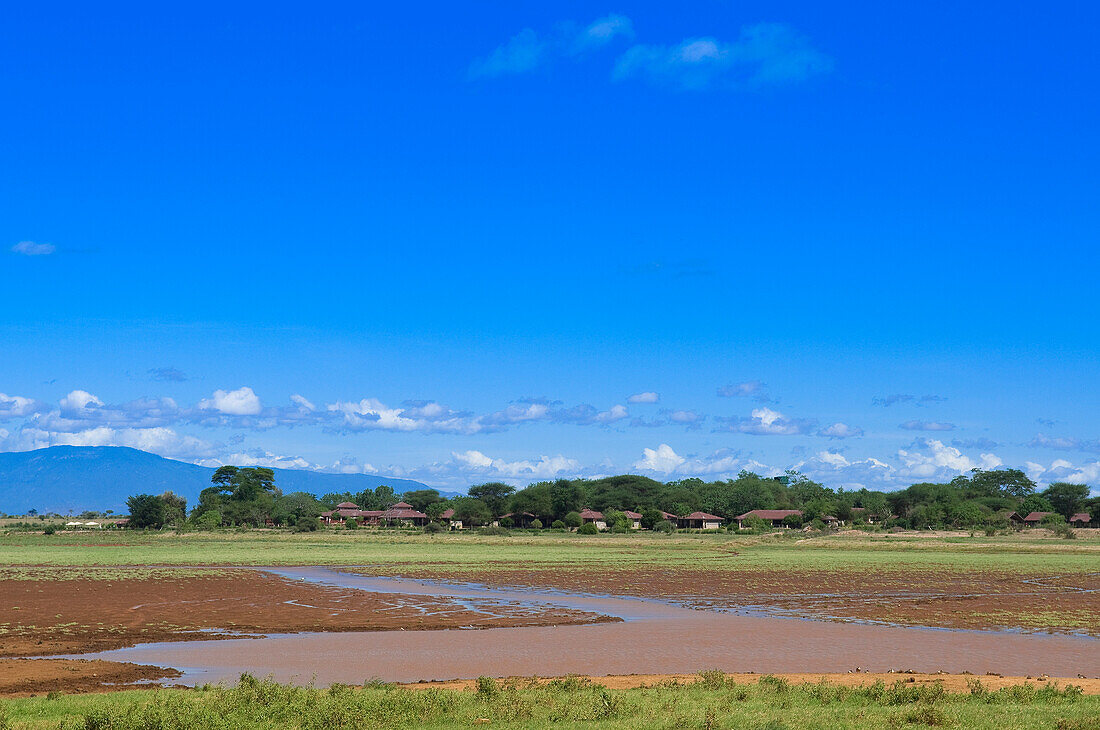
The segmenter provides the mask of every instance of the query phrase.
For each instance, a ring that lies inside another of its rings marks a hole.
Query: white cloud
[[[62,411],[80,411],[90,407],[100,407],[104,406],[104,402],[94,395],[84,390],[74,390],[59,401]]]
[[[899,472],[900,476],[919,480],[948,479],[976,468],[993,469],[1003,464],[1002,460],[994,454],[988,453],[981,454],[979,459],[975,460],[965,455],[957,448],[944,445],[941,441],[930,439],[916,442],[910,450],[898,450],[898,456],[904,466]]]
[[[23,417],[29,416],[41,408],[40,406],[34,399],[0,393],[0,419],[5,419]]]
[[[697,90],[715,87],[749,89],[800,81],[832,70],[832,59],[812,47],[802,35],[782,24],[762,23],[743,27],[737,41],[723,42],[712,37],[690,38],[672,46],[660,45],[636,45],[622,55],[615,66],[613,77],[617,80],[640,77],[661,85]]]
[[[768,400],[766,384],[759,380],[752,380],[739,383],[731,384],[718,388],[716,393],[720,397],[753,397],[757,400],[766,401]]]
[[[308,412],[314,412],[317,410],[315,405],[303,396],[294,393],[290,398],[291,402],[297,406],[301,410]]]
[[[946,431],[953,431],[956,427],[954,424],[945,422],[910,420],[899,425],[899,428],[907,430],[928,431],[935,431],[939,432]]]
[[[481,421],[487,424],[496,425],[512,424],[546,419],[550,413],[550,405],[544,402],[523,402],[513,404],[502,410],[482,418]]]
[[[851,426],[838,422],[818,431],[819,436],[835,439],[843,439],[863,436],[864,431],[860,428]]]
[[[756,435],[796,435],[808,433],[815,425],[814,421],[807,419],[790,419],[779,412],[767,407],[762,407],[752,410],[750,418],[719,418],[726,426],[719,430],[724,430]]]
[[[551,456],[542,455],[536,460],[524,460],[510,461],[492,458],[477,450],[469,450],[464,452],[452,452],[453,464],[464,471],[488,477],[542,479],[555,477],[562,474],[576,474],[580,469],[580,463],[563,455]]]
[[[27,430],[25,437],[29,438],[33,448],[59,445],[82,446],[124,446],[173,458],[193,459],[211,455],[216,451],[216,445],[194,437],[180,434],[166,427],[117,429],[106,426],[99,426],[87,430],[70,433],[51,432]]]
[[[651,404],[659,402],[659,394],[655,392],[642,392],[631,395],[627,398],[627,402],[631,404]]]
[[[603,18],[598,19],[590,24],[577,35],[573,47],[574,52],[579,52],[605,46],[616,38],[621,37],[629,39],[634,37],[634,30],[632,20],[625,16],[613,13]]]
[[[642,459],[634,463],[634,468],[642,470],[670,474],[687,461],[679,455],[667,444],[662,443],[656,449],[644,448]]]
[[[705,419],[705,416],[690,410],[677,410],[669,412],[668,416],[669,420],[675,423],[682,424],[695,424],[700,422]]]
[[[606,424],[618,421],[628,417],[628,413],[626,407],[622,405],[616,405],[607,411],[601,412],[594,418],[597,423]]]
[[[530,28],[525,28],[498,47],[487,57],[473,62],[469,69],[469,77],[495,77],[527,73],[556,60],[569,56],[576,57],[603,47],[620,37],[631,39],[634,33],[632,21],[625,16],[612,14],[597,20],[582,28],[571,22],[559,23],[551,33],[542,35]]]
[[[55,252],[56,248],[53,244],[45,243],[38,243],[31,241],[22,241],[12,246],[11,251],[14,253],[29,256],[42,256],[51,254]]]
[[[260,414],[262,409],[260,400],[249,386],[245,386],[232,391],[216,390],[211,398],[200,401],[197,407],[201,410],[215,410],[225,415],[244,416],[251,416]]]

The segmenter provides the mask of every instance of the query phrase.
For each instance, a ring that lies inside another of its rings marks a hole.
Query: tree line
[[[437,521],[446,510],[454,510],[453,518],[471,526],[486,525],[510,513],[531,515],[544,525],[574,523],[574,515],[586,506],[621,518],[621,509],[641,512],[643,527],[654,527],[664,512],[682,516],[698,510],[729,519],[756,509],[798,509],[804,522],[827,516],[854,522],[870,518],[908,528],[999,526],[1007,524],[1007,513],[1050,512],[1067,519],[1078,510],[1100,514],[1100,498],[1090,498],[1088,485],[1053,483],[1043,491],[1019,469],[975,470],[945,483],[919,483],[895,492],[831,489],[793,470],[780,477],[767,477],[743,470],[735,479],[708,481],[692,478],[663,482],[639,475],[623,475],[594,479],[561,479],[533,483],[520,490],[498,481],[470,486],[468,494],[448,499],[432,488],[397,493],[387,485],[359,492],[331,493],[318,497],[304,492],[282,493],[275,484],[274,472],[268,468],[224,466],[218,469],[190,513],[183,498],[168,492],[161,495],[135,495],[128,501],[131,527],[190,526],[199,529],[229,526],[273,524],[303,530],[317,530],[319,515],[345,501],[367,510],[384,510],[401,499]]]

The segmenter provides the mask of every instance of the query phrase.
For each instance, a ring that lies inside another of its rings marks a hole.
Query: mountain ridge
[[[125,512],[126,499],[131,495],[141,493],[158,494],[170,490],[186,498],[189,508],[197,503],[199,492],[208,486],[215,469],[170,459],[129,447],[99,446],[55,446],[32,451],[0,453],[0,512],[23,515],[29,510],[64,513],[89,510]],[[276,485],[285,493],[303,491],[319,495],[332,492],[358,492],[385,484],[399,492],[433,488],[414,480],[364,474],[338,474],[292,469],[274,469]]]

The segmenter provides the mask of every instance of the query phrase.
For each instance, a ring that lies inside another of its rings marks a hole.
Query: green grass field
[[[457,573],[498,565],[532,567],[568,564],[576,566],[628,568],[632,566],[719,567],[742,569],[875,570],[894,568],[967,572],[981,570],[1036,574],[1095,572],[1100,564],[1100,535],[1069,541],[1027,535],[984,537],[874,534],[850,533],[806,539],[797,534],[751,537],[722,534],[648,534],[583,536],[553,532],[487,536],[475,534],[430,535],[392,531],[336,530],[302,534],[258,530],[239,532],[178,533],[138,533],[122,531],[47,535],[14,532],[0,535],[0,566],[366,565],[380,572],[400,572],[403,567],[444,567]]]
[[[792,686],[780,678],[765,677],[756,685],[734,685],[719,672],[704,672],[695,683],[615,691],[579,680],[566,679],[540,686],[479,680],[477,691],[413,690],[382,687],[317,689],[287,686],[242,676],[240,687],[181,690],[126,691],[112,694],[20,699],[0,704],[0,728],[80,728],[86,730],[182,730],[276,728],[463,728],[481,724],[507,728],[754,728],[758,729],[811,728],[861,729],[943,727],[979,730],[1007,728],[1057,728],[1061,730],[1097,730],[1100,726],[1100,696],[1084,696],[1073,686],[1042,688],[1025,684],[990,692],[976,680],[969,693],[948,693],[939,685],[914,686],[902,683],[855,688],[826,684]]]

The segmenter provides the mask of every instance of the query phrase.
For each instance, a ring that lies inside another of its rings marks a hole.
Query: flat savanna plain
[[[249,567],[325,564],[353,572],[495,586],[548,588],[576,592],[657,598],[700,609],[749,611],[834,621],[863,621],[952,628],[1020,630],[1100,636],[1100,535],[1082,530],[1075,540],[1054,539],[1042,531],[994,537],[956,533],[869,534],[855,531],[816,537],[792,533],[775,536],[631,534],[587,537],[560,533],[515,533],[505,536],[358,530],[300,534],[257,530],[187,534],[113,532],[45,535],[13,533],[0,536],[0,656],[0,694],[11,696],[48,692],[132,687],[135,680],[172,680],[173,671],[86,662],[57,662],[53,673],[19,657],[83,652],[144,642],[279,632],[473,628],[595,622],[608,618],[575,610],[533,608],[529,605],[364,592],[292,582]]]

